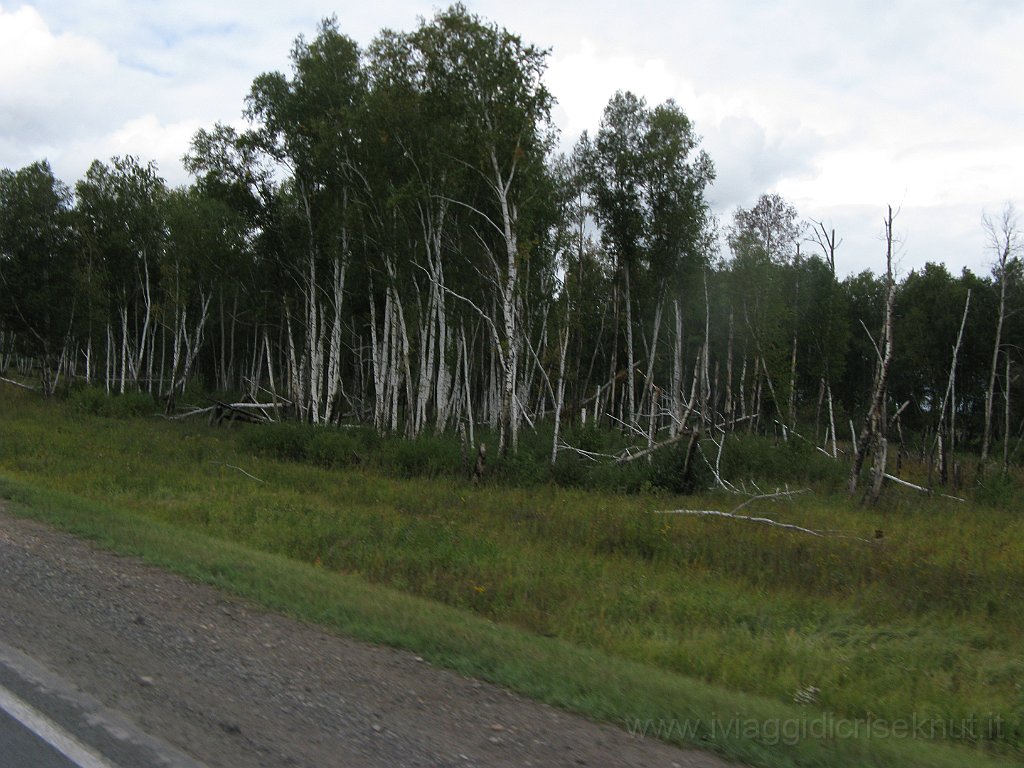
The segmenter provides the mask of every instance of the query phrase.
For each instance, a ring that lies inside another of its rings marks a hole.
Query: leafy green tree
[[[549,121],[553,100],[542,79],[546,66],[546,52],[526,43],[508,30],[485,22],[458,3],[439,13],[409,37],[425,91],[449,109],[446,118],[453,156],[478,178],[479,191],[450,201],[477,214],[475,227],[483,261],[475,268],[491,282],[491,298],[498,311],[488,315],[493,347],[501,367],[501,406],[499,416],[499,453],[516,450],[523,407],[519,387],[527,329],[521,315],[526,277],[543,273],[542,265],[530,263],[545,253],[534,245],[545,227],[543,206],[536,206],[537,191],[545,185],[546,168],[544,161],[555,137]]]
[[[55,178],[48,162],[41,160],[17,171],[0,170],[0,323],[5,330],[12,332],[22,353],[36,358],[40,364],[43,393],[52,395],[57,385],[60,358],[75,352],[71,343],[76,309],[78,269],[76,241],[71,212],[71,194],[67,186]]]
[[[745,240],[745,249],[757,249],[755,257],[777,265],[785,265],[793,260],[802,228],[798,222],[798,214],[795,208],[777,193],[761,194],[755,205],[749,209],[738,208],[734,215],[734,223],[730,230],[730,242],[741,238]]]
[[[641,97],[629,92],[618,92],[610,99],[595,137],[582,136],[580,153],[586,166],[595,217],[601,228],[602,241],[614,260],[618,289],[625,307],[625,331],[627,416],[630,423],[636,422],[637,407],[635,387],[636,348],[634,337],[637,327],[645,328],[647,320],[653,325],[649,344],[649,372],[653,370],[663,302],[669,294],[683,290],[695,294],[702,270],[707,264],[712,222],[704,192],[714,177],[713,165],[706,153],[698,149],[699,141],[687,116],[672,100],[651,109]],[[639,301],[647,308],[648,317],[634,317],[634,307]]]
[[[793,270],[798,271],[799,299],[796,308],[799,345],[799,379],[795,384],[808,398],[816,395],[815,426],[821,424],[823,408],[830,412],[825,414],[829,427],[837,429],[832,401],[832,384],[842,380],[845,374],[846,353],[851,331],[847,318],[847,299],[830,266],[821,258],[813,256],[793,265]]]
[[[117,384],[122,393],[128,386],[154,388],[154,332],[155,288],[160,282],[159,269],[166,237],[165,206],[167,189],[153,162],[143,164],[136,157],[114,158],[110,166],[96,160],[76,186],[78,225],[93,269],[104,278],[106,299],[107,387]]]
[[[726,235],[733,260],[730,265],[734,312],[738,315],[744,343],[752,356],[750,391],[755,395],[750,415],[752,420],[760,416],[762,400],[769,399],[774,408],[775,419],[794,425],[794,371],[799,338],[797,308],[800,304],[800,263],[794,263],[798,253],[798,240],[801,230],[796,209],[777,194],[763,194],[751,209],[738,208]]]
[[[950,369],[952,349],[956,339],[966,298],[966,291],[957,279],[952,276],[944,265],[928,263],[920,270],[912,271],[904,280],[897,295],[895,322],[895,332],[901,341],[901,354],[893,369],[891,385],[892,398],[900,403],[910,399],[916,413],[928,416],[928,424],[945,392]]]
[[[278,191],[276,213],[284,215],[276,223],[284,245],[280,262],[299,291],[292,303],[284,295],[290,390],[302,417],[315,423],[335,421],[342,397],[342,370],[341,366],[344,292],[352,246],[351,203],[359,177],[360,120],[366,97],[366,81],[357,44],[338,30],[336,19],[327,19],[310,43],[299,37],[292,51],[292,78],[278,72],[257,76],[247,101],[246,114],[257,126],[245,139],[288,172],[289,178]],[[301,231],[294,225],[301,221]]]

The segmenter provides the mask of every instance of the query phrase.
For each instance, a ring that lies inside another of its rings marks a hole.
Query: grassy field
[[[541,485],[522,489],[493,481],[476,486],[450,476],[391,478],[385,464],[327,468],[278,458],[259,427],[215,428],[148,417],[106,418],[35,400],[29,393],[0,389],[0,494],[17,501],[20,509],[275,607],[371,640],[409,647],[436,661],[582,712],[673,741],[695,743],[758,765],[1010,765],[1024,759],[1024,516],[1012,505],[1012,488],[984,497],[1002,504],[921,499],[893,491],[876,510],[862,510],[821,483],[818,492],[743,509],[819,530],[838,531],[856,538],[820,537],[732,520],[661,515],[654,511],[679,508],[732,509],[739,500],[725,494],[684,497],[658,493],[623,495]]]

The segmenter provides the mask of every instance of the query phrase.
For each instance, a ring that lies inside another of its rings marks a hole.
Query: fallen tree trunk
[[[771,494],[763,494],[751,497],[729,512],[714,510],[684,509],[670,510],[656,510],[653,514],[664,514],[728,518],[726,519],[740,520],[803,533],[821,538],[845,538],[871,544],[871,540],[856,536],[828,531],[820,531],[793,524],[780,522],[767,517],[757,517],[737,514],[738,510],[756,501],[761,500],[789,497],[808,492],[807,488],[803,490],[779,492]]]
[[[4,377],[0,377],[0,381],[1,381],[20,388],[35,392],[39,391],[39,388],[24,384]]]
[[[692,430],[684,430],[677,433],[674,437],[634,453],[625,452],[618,455],[615,459],[614,463],[618,465],[628,463],[652,454],[661,449],[679,442],[683,439],[694,435],[699,434]]]

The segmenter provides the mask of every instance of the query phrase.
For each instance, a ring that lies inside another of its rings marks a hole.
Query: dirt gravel
[[[137,559],[113,554],[39,523],[6,514],[0,506],[0,640],[24,652],[106,706],[125,715],[145,730],[209,766],[368,766],[678,766],[682,768],[725,768],[729,764],[702,752],[681,750],[580,718],[430,665],[409,653],[357,642],[264,610],[245,601],[146,564]]]

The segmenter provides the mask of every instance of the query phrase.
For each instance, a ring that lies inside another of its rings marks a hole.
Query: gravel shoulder
[[[131,558],[113,554],[34,521],[12,516],[0,508],[0,641],[27,654],[109,708],[124,714],[142,729],[209,766],[608,766],[678,766],[682,768],[724,768],[729,764],[702,752],[682,750],[577,717],[427,664],[410,653],[353,641],[277,614]]]

